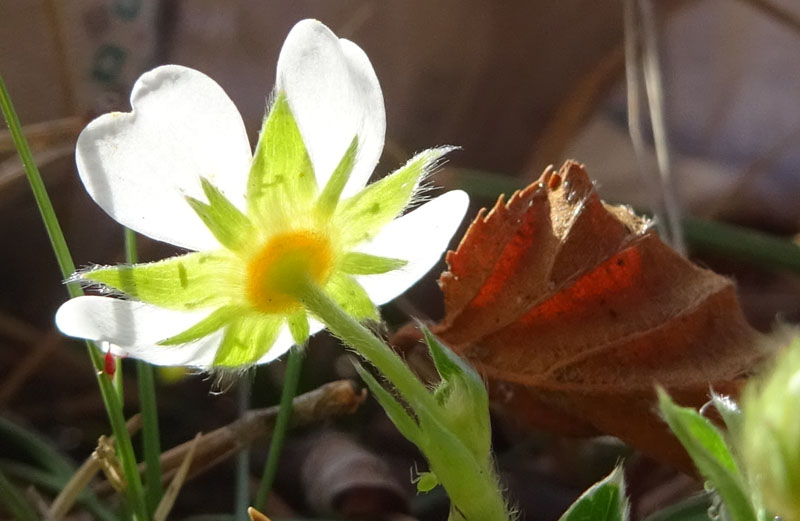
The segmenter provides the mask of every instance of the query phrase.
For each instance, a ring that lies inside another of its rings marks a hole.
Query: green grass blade
[[[3,417],[0,417],[0,437],[3,441],[4,447],[11,450],[17,454],[25,454],[47,471],[56,476],[68,478],[75,470],[75,465],[54,448],[46,439],[33,430],[27,429]]]
[[[30,184],[63,277],[68,279],[75,270],[74,264],[59,223],[28,144],[23,134],[21,125],[2,76],[0,74],[0,106],[9,128],[13,141],[22,161],[26,175]],[[101,393],[117,443],[120,460],[128,483],[127,496],[136,517],[142,521],[147,519],[142,486],[130,437],[126,429],[121,402],[110,380],[103,371],[103,358],[93,344],[86,342],[87,351],[96,374]],[[69,295],[75,297],[83,294],[79,284],[67,284]]]
[[[8,476],[31,484],[42,490],[56,494],[64,488],[69,478],[57,476],[28,465],[0,459],[0,468]],[[83,506],[100,521],[119,521],[118,516],[101,503],[93,493],[87,489],[78,495],[77,502]]]
[[[21,521],[38,521],[38,515],[29,504],[22,496],[15,486],[10,482],[2,471],[0,471],[0,499],[16,520]]]
[[[142,437],[144,461],[146,465],[145,476],[145,500],[148,512],[152,517],[163,495],[162,470],[160,460],[161,453],[157,403],[153,367],[148,363],[141,361],[137,361],[137,379],[142,419]],[[125,241],[126,262],[131,265],[138,263],[138,254],[136,238],[136,233],[132,230],[126,228],[124,233]],[[118,373],[122,373],[120,364],[118,366]]]
[[[292,411],[292,402],[297,392],[301,372],[303,363],[305,346],[295,346],[289,351],[285,379],[280,401],[280,406],[269,448],[268,457],[262,475],[254,505],[256,509],[263,511],[266,504],[267,497],[272,487],[278,467],[279,460],[287,432]]]

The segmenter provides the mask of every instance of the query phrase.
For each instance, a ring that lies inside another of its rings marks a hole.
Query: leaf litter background
[[[368,1],[230,2],[222,9],[216,1],[86,0],[71,2],[8,0],[0,6],[0,65],[28,132],[78,264],[122,261],[122,232],[88,199],[77,182],[71,154],[77,132],[93,115],[113,109],[126,110],[130,85],[143,70],[160,63],[178,63],[200,69],[220,82],[238,106],[255,138],[280,45],[295,20],[313,16],[365,48],[381,81],[387,106],[388,141],[378,174],[386,173],[416,150],[438,144],[462,145],[435,181],[473,191],[473,211],[494,205],[497,193],[535,181],[546,166],[574,158],[585,164],[604,200],[646,208],[650,199],[639,176],[626,125],[621,1],[599,6],[587,1],[541,2],[418,1],[388,5]],[[695,215],[743,224],[789,237],[797,233],[800,221],[800,113],[795,98],[800,89],[800,11],[787,0],[765,2],[706,0],[660,2],[658,11],[667,113],[678,192],[685,207]],[[52,330],[52,313],[65,296],[41,223],[7,136],[0,141],[0,260],[4,274],[0,302],[0,409],[2,417],[39,432],[73,460],[82,462],[108,427],[84,351]],[[606,437],[584,440],[556,436],[527,424],[559,420],[557,432],[598,430],[630,438],[640,421],[654,425],[646,410],[636,410],[633,422],[607,420],[629,433],[598,426],[590,411],[553,407],[552,398],[534,414],[516,401],[521,391],[506,386],[494,419],[498,462],[510,493],[528,519],[556,519],[576,495],[610,470],[617,458],[628,454],[628,477],[638,519],[700,488],[697,482]],[[415,496],[408,472],[420,459],[370,400],[354,415],[291,432],[272,503],[275,517],[323,517],[331,512],[408,513],[412,519],[445,519],[446,501],[442,495]],[[236,389],[210,395],[211,382],[198,375],[159,383],[162,446],[166,449],[236,420]],[[768,331],[778,315],[789,321],[800,319],[800,284],[797,275],[752,266],[727,256],[709,256],[696,246],[693,260],[735,279],[746,318],[755,329]],[[233,463],[229,460],[190,481],[181,493],[173,518],[233,511]],[[403,326],[410,315],[437,321],[443,317],[445,299],[435,282],[445,263],[385,311],[389,333]],[[320,334],[311,345],[301,384],[303,391],[354,373],[337,343]],[[259,369],[254,385],[253,406],[276,404],[284,368],[277,364]],[[31,459],[6,432],[0,438],[0,466]],[[141,257],[152,260],[174,253],[163,245],[141,240]],[[267,449],[263,440],[251,450],[254,485]],[[130,413],[137,411],[134,371],[127,369],[130,385],[125,395]],[[409,361],[424,375],[426,364],[410,349]],[[412,338],[400,333],[393,340],[407,346]]]

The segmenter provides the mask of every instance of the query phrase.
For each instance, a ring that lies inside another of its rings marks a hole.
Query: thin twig
[[[29,142],[31,149],[35,151],[70,144],[74,145],[78,135],[87,122],[84,118],[74,116],[25,125],[21,128]],[[16,151],[10,131],[0,130],[0,155]]]
[[[272,433],[279,410],[277,405],[268,408],[253,410],[238,420],[204,435],[199,443],[194,460],[189,471],[189,479],[230,458],[240,450],[250,445],[256,440]],[[297,396],[293,402],[293,410],[290,425],[294,427],[307,425],[340,415],[353,413],[366,398],[366,391],[356,392],[354,383],[348,380],[338,380],[324,385],[310,392]],[[188,441],[161,454],[162,479],[166,481],[172,478],[189,450],[192,442]],[[110,493],[113,489],[106,480],[93,489],[99,494]],[[139,465],[140,473],[144,471],[145,465]]]
[[[180,490],[186,478],[198,444],[202,436],[199,432],[190,443],[189,449],[175,476],[169,485],[157,507],[153,516],[153,521],[165,521],[173,506]]]
[[[650,0],[626,0],[624,4],[626,77],[628,102],[628,123],[632,144],[651,200],[652,210],[656,217],[656,223],[663,237],[677,252],[686,253],[681,222],[681,212],[675,187],[675,179],[672,173],[664,112],[664,99],[658,54],[654,8]],[[644,83],[657,163],[656,175],[651,175],[652,170],[641,124],[642,112],[642,101],[640,97],[640,87]]]
[[[67,514],[74,504],[81,492],[101,469],[102,465],[94,452],[79,468],[70,479],[53,502],[50,508],[50,517],[57,521],[61,519]],[[142,426],[141,414],[137,414],[130,418],[126,424],[129,435],[135,434]],[[112,435],[106,440],[113,445],[114,439]]]

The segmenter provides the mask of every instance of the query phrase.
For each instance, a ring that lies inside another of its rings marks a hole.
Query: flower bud
[[[796,339],[791,346],[778,356],[777,363],[762,379],[752,381],[746,388],[742,402],[744,418],[741,436],[741,452],[748,472],[755,485],[759,488],[766,506],[772,513],[787,521],[800,521],[800,339]]]

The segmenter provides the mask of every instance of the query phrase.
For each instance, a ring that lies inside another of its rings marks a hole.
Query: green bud
[[[779,355],[777,362],[764,378],[752,381],[746,389],[742,401],[743,419],[741,437],[741,452],[749,474],[760,490],[767,508],[786,521],[800,521],[800,420],[800,339],[796,339],[789,348]]]

